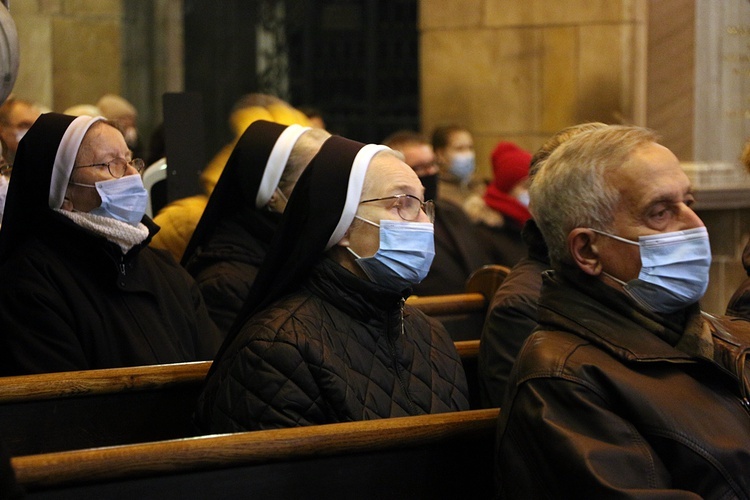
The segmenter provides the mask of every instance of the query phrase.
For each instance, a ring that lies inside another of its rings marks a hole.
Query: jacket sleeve
[[[497,303],[493,302],[492,306],[487,315],[481,336],[478,364],[482,407],[500,407],[510,372],[523,343],[529,336],[537,325],[537,313],[535,304],[531,304],[519,297],[514,296]]]
[[[574,381],[543,377],[530,379],[520,384],[512,397],[505,400],[499,423],[496,460],[497,485],[502,498],[701,498],[690,492],[670,489],[671,478],[661,460],[635,427],[611,409],[603,396],[587,384]]]
[[[22,269],[13,269],[17,279],[9,280],[14,286],[0,286],[0,374],[7,375],[29,374],[90,369],[82,344],[76,334],[70,305],[65,302],[70,299],[49,286],[45,278],[40,275],[44,271],[25,265]]]
[[[210,426],[225,429],[259,430],[321,424],[330,422],[332,417],[326,414],[325,407],[318,385],[310,370],[309,360],[304,359],[298,347],[284,341],[255,339],[248,342],[231,361],[219,395],[216,399],[217,411],[213,411],[214,421]],[[226,418],[232,421],[222,423],[217,420]],[[267,327],[255,325],[259,329]]]
[[[195,279],[203,297],[210,316],[222,333],[226,336],[249,294],[249,291],[257,273],[257,268],[229,262],[220,262],[209,266],[195,274]]]
[[[726,312],[726,315],[744,318],[750,320],[750,278],[746,278],[730,299]]]
[[[196,336],[194,340],[195,346],[196,359],[206,360],[214,358],[225,336],[225,332],[221,332],[209,315],[209,313],[197,284],[191,278],[190,286],[196,318]]]

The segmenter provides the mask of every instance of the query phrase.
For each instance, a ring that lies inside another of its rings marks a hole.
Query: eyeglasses
[[[105,163],[98,163],[87,165],[74,166],[73,169],[93,167],[106,167],[113,178],[121,178],[126,174],[128,167],[132,167],[139,173],[141,173],[145,165],[143,159],[137,158],[131,160],[117,159],[117,158]]]
[[[434,222],[434,202],[430,200],[423,202],[418,198],[412,195],[406,194],[401,194],[388,197],[364,200],[360,204],[393,199],[397,200],[395,204],[400,217],[407,221],[415,221],[419,216],[420,210],[424,211],[430,222]]]

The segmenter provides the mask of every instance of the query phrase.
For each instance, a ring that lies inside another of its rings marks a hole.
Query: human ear
[[[602,271],[602,267],[599,248],[596,242],[598,235],[589,229],[583,228],[575,228],[569,234],[567,240],[567,244],[570,255],[577,266],[585,273],[594,276],[598,276]]]
[[[345,247],[349,247],[350,245],[350,230],[349,228],[339,242],[336,243],[336,246]]]

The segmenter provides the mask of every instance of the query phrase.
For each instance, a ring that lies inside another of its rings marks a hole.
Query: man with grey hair
[[[750,494],[750,400],[745,355],[750,347],[750,329],[745,321],[715,317],[701,312],[698,303],[707,287],[711,253],[706,228],[691,207],[694,201],[691,186],[676,157],[647,128],[610,126],[576,135],[557,148],[543,164],[530,189],[531,210],[549,248],[552,271],[546,271],[539,301],[539,327],[525,343],[512,370],[499,421],[496,470],[500,496],[510,498],[574,497],[597,498],[645,496],[707,498],[747,498]]]

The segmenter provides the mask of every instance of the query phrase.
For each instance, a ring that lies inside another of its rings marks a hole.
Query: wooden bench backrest
[[[454,341],[476,340],[480,338],[487,310],[497,289],[510,271],[509,267],[498,265],[486,265],[472,273],[467,280],[464,293],[433,296],[413,296],[406,300],[408,304],[418,308],[427,314],[441,321]]]
[[[211,361],[202,362],[69,372],[0,378],[0,424],[7,447],[12,455],[22,455],[188,437],[196,435],[192,415]],[[474,393],[478,341],[456,342],[457,350],[461,356]]]
[[[55,498],[157,498],[186,496],[200,498],[246,496],[254,498],[296,498],[309,497],[332,498],[488,498],[492,492],[493,445],[498,409],[491,409],[232,434],[209,436],[149,443],[17,457],[11,459],[18,481],[31,493],[30,498],[52,492]]]

